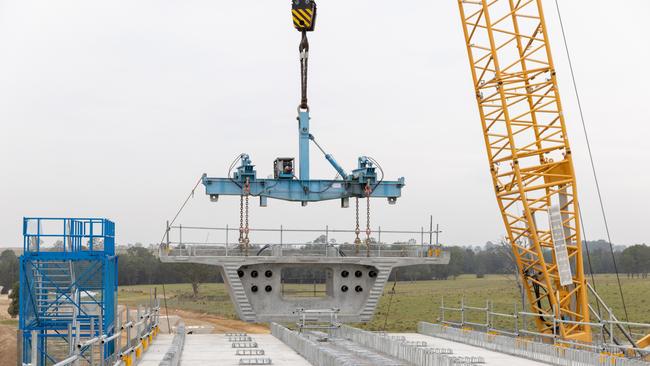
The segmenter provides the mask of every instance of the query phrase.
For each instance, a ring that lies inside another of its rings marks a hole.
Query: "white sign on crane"
[[[563,286],[571,285],[573,283],[572,274],[567,247],[565,232],[560,206],[559,204],[552,204],[549,209],[550,228],[554,247],[556,262],[559,271],[560,283]]]

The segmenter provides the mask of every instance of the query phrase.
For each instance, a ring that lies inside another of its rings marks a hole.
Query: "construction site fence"
[[[149,347],[160,331],[159,325],[160,303],[156,298],[150,307],[137,306],[135,312],[135,317],[132,316],[132,312],[127,305],[118,317],[117,329],[119,330],[117,341],[119,351],[118,356],[112,366],[131,366],[136,365],[139,360]]]
[[[116,319],[115,334],[101,334],[95,337],[80,342],[72,335],[68,341],[70,351],[66,358],[50,365],[55,366],[79,365],[102,366],[133,366],[150,344],[159,331],[158,322],[159,306],[147,307],[137,306],[137,316],[131,317],[126,307],[124,321],[121,316]],[[33,346],[31,360],[38,360],[38,348]],[[107,344],[112,344],[115,351],[110,354],[106,354]],[[35,364],[23,364],[23,366],[38,366]],[[34,334],[34,338],[38,335]]]
[[[621,327],[646,329],[650,328],[650,324],[629,322],[616,320],[610,312],[610,320],[604,318],[597,322],[585,322],[559,319],[551,314],[543,314],[519,311],[516,302],[512,313],[497,312],[493,310],[493,305],[491,301],[487,300],[484,307],[470,306],[466,304],[464,297],[461,298],[459,307],[445,306],[445,301],[443,296],[441,300],[439,323],[459,328],[473,327],[483,331],[512,337],[527,336],[541,342],[545,340],[565,346],[589,349],[595,352],[616,353],[635,352],[641,355],[649,355],[648,350],[635,347],[629,344],[616,343],[615,335],[617,330]],[[559,324],[575,324],[592,328],[593,341],[589,343],[579,342],[562,339],[557,332]],[[552,323],[552,333],[544,333],[527,328],[534,318],[543,317],[545,321]],[[496,318],[509,319],[513,325],[511,329],[496,328]],[[484,323],[467,320],[470,318],[474,319],[478,318],[484,319]],[[452,318],[448,317],[451,312]]]
[[[446,325],[418,322],[418,333],[458,342],[516,356],[560,366],[579,366],[583,365],[610,366],[648,366],[648,363],[638,359],[627,358],[604,352],[595,352],[591,350],[577,349],[558,344],[548,344],[525,339],[465,329],[460,329]]]
[[[160,362],[159,366],[177,366],[179,365],[185,342],[186,332],[184,323],[180,322],[176,327],[175,334],[173,338],[172,342],[168,350],[163,357],[162,361]]]
[[[203,226],[175,225],[166,227],[165,242],[173,244],[193,244],[226,245],[237,244],[240,228],[228,225],[215,227]],[[318,228],[292,229],[281,225],[276,228],[248,228],[249,233],[264,237],[260,242],[271,242],[280,244],[305,243],[304,239],[294,239],[298,237],[307,237],[311,238],[315,235],[321,236],[323,244],[330,243],[334,236],[349,238],[348,242],[353,242],[356,234],[356,229],[338,229],[332,228],[328,225]],[[416,230],[388,229],[378,226],[369,228],[374,243],[391,243],[398,242],[407,243],[410,239],[411,244],[428,245],[438,245],[435,235],[440,232],[432,228],[426,229],[422,227]],[[294,240],[287,240],[290,235]],[[365,227],[361,230],[365,235]]]

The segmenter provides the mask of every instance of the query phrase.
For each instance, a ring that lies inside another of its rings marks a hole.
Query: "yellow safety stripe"
[[[297,26],[302,27],[309,27],[311,24],[311,19],[312,19],[310,15],[300,9],[296,10],[292,10],[294,24]],[[302,22],[303,24],[300,23]]]

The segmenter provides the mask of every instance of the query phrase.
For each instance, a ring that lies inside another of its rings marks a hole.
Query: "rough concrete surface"
[[[481,365],[490,366],[500,366],[504,365],[519,366],[541,366],[546,364],[522,358],[488,350],[483,348],[471,346],[466,344],[420,334],[416,333],[390,333],[394,336],[403,336],[409,341],[427,342],[428,347],[443,348],[449,348],[453,350],[453,356],[468,357],[466,356],[482,357],[486,362]]]
[[[200,366],[207,365],[234,366],[239,365],[240,358],[263,357],[267,357],[271,358],[274,365],[299,366],[305,366],[310,365],[307,361],[294,351],[276,338],[269,334],[256,334],[250,335],[254,342],[258,343],[258,349],[262,349],[266,352],[264,356],[236,356],[237,348],[232,348],[232,344],[224,334],[197,334],[187,336],[181,360],[182,366]]]

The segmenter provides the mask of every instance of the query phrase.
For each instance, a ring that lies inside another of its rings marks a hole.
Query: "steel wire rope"
[[[382,331],[385,332],[387,325],[388,318],[389,316],[393,298],[396,292],[395,291],[396,286],[397,282],[397,267],[394,271],[394,282],[392,288],[389,293],[390,294],[389,301],[386,312],[383,326]]]
[[[555,0],[555,3],[563,41],[575,94],[585,140],[587,145],[588,155],[595,184],[601,212],[604,224],[616,277],[620,296],[625,316],[627,322],[629,322],[628,312],[617,266],[607,218],[599,182],[590,143],[582,106],[572,61],[560,8],[558,0]]]
[[[203,174],[198,180],[195,185],[192,189],[190,193],[185,200],[165,230],[160,242],[163,243],[164,240],[170,227],[171,227],[182,211],[185,207],[188,202],[194,195],[194,193],[196,189],[201,182],[203,178]]]
[[[588,246],[588,241],[581,209],[580,206],[578,212],[581,224],[584,242],[585,244],[584,246],[586,251],[587,257],[588,266],[593,286],[595,292],[597,292],[596,282],[592,266],[589,247]],[[596,301],[598,316],[602,317],[600,306],[600,302]]]

